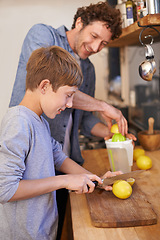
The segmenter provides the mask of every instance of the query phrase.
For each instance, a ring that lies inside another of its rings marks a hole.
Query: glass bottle
[[[145,16],[143,14],[144,5],[144,1],[142,0],[138,0],[137,3],[137,19],[139,19]]]
[[[134,22],[133,11],[133,1],[131,0],[127,0],[126,5],[126,9],[127,21],[126,19],[127,26],[128,26]]]

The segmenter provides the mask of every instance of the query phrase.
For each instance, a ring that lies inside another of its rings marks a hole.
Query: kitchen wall
[[[97,0],[80,0],[78,1],[72,0],[17,0],[0,0],[0,75],[1,90],[0,97],[0,122],[8,107],[9,102],[15,77],[16,73],[17,66],[22,44],[25,36],[31,26],[37,23],[43,23],[51,25],[56,28],[64,24],[65,24],[68,29],[70,29],[72,24],[74,15],[76,12],[78,7],[89,5],[91,3],[97,3]],[[106,84],[107,80],[107,49],[105,49],[97,55],[90,57],[95,66],[96,70],[97,83],[96,84],[96,97],[100,99],[106,100],[107,96]]]

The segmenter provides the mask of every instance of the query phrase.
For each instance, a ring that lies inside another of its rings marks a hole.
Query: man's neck
[[[76,29],[74,29],[76,28],[72,29],[66,32],[68,42],[70,46],[74,53],[76,53],[74,47],[74,41],[76,34]]]

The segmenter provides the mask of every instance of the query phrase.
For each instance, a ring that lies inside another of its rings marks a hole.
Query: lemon
[[[115,133],[112,137],[112,142],[121,142],[126,140],[125,136],[124,136],[120,133]]]
[[[136,148],[138,149],[134,149],[133,154],[133,160],[136,161],[139,156],[144,155],[145,155],[145,153],[144,149]]]
[[[118,124],[113,124],[110,131],[112,132],[110,133],[119,133]]]
[[[130,184],[127,181],[123,180],[119,180],[117,181],[113,184],[112,191],[115,196],[121,199],[126,199],[131,196],[132,192],[132,188]]]
[[[145,155],[141,155],[143,156],[139,156],[137,159],[136,163],[138,168],[144,170],[150,169],[152,166],[152,162],[151,158]]]
[[[135,179],[133,178],[129,178],[128,180],[127,178],[127,181],[132,187],[135,182]]]

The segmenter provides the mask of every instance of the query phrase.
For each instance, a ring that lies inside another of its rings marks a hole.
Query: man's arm
[[[91,134],[94,136],[104,138],[108,137],[106,138],[108,139],[112,137],[112,134],[110,132],[108,127],[104,124],[100,122],[96,124],[95,124],[93,128],[91,130]]]
[[[96,99],[78,90],[74,96],[73,104],[73,108],[79,109],[87,111],[98,111],[107,123],[109,129],[110,129],[112,124],[112,120],[114,120],[117,122],[119,129],[119,130],[123,135],[127,134],[128,130],[127,120],[123,116],[121,111],[117,109],[112,106],[101,100]]]

